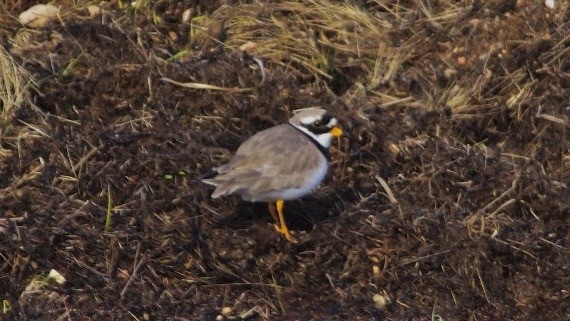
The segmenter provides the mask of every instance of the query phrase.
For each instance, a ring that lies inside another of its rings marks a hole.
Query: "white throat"
[[[307,135],[312,138],[325,148],[329,148],[331,144],[333,135],[329,132],[317,135],[311,132],[311,131],[304,127],[299,125],[291,124],[293,126]]]

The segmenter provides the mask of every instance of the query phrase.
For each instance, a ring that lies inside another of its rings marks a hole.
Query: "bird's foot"
[[[295,244],[299,242],[298,241],[292,237],[292,236],[287,227],[281,227],[275,224],[274,226],[276,231],[281,234],[290,242]]]

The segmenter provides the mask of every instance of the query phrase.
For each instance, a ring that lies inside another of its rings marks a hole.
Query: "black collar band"
[[[293,127],[296,130],[300,132],[308,138],[319,150],[327,160],[328,161],[330,161],[330,153],[328,149],[322,145],[311,136],[298,128],[295,126],[289,123],[289,125]]]

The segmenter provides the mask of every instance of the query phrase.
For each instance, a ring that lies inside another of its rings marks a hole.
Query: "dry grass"
[[[30,96],[30,91],[35,85],[28,72],[17,64],[9,52],[0,46],[0,104],[0,124],[6,127],[6,122],[9,122],[14,110],[25,104],[31,105]]]
[[[19,145],[19,141],[26,135],[18,130],[14,130],[13,117],[16,110],[23,106],[32,106],[30,90],[35,89],[35,84],[29,73],[17,64],[10,54],[0,45],[0,157],[7,156],[11,154],[11,149],[7,149],[4,143],[9,140],[16,141],[15,145]]]
[[[485,8],[470,1],[417,1],[415,5],[406,7],[399,3],[372,1],[367,8],[324,0],[302,2],[259,3],[237,6],[222,6],[209,16],[197,16],[190,28],[194,43],[204,43],[204,37],[219,45],[220,21],[228,33],[224,46],[235,49],[247,43],[256,43],[252,54],[279,65],[302,77],[324,80],[332,84],[340,73],[351,84],[348,96],[374,96],[373,100],[381,105],[388,104],[407,98],[404,88],[412,80],[421,84],[421,93],[410,103],[432,109],[450,108],[458,118],[499,111],[495,96],[512,96],[506,103],[511,109],[518,109],[536,84],[527,65],[515,70],[506,65],[509,61],[500,61],[508,51],[532,42],[539,42],[547,32],[547,24],[519,25],[520,35],[530,35],[518,42],[502,43],[499,33],[496,39],[476,39],[488,29],[507,29],[508,19],[472,19]],[[539,60],[546,65],[561,64],[565,56],[567,38],[563,40]],[[473,39],[473,46],[459,41],[465,32]],[[489,65],[503,65],[498,69],[489,70]],[[534,19],[530,12],[528,19]],[[561,32],[565,25],[561,22]],[[490,89],[498,88],[498,92]]]
[[[356,6],[345,3],[336,3],[329,1],[317,0],[300,3],[294,2],[243,5],[236,8],[223,6],[212,15],[215,20],[225,20],[228,34],[227,46],[236,49],[245,43],[252,42],[257,43],[256,55],[283,66],[299,75],[331,79],[336,70],[347,66],[363,64],[373,73],[376,61],[385,57],[377,56],[386,52],[387,33],[391,25],[388,21],[383,20]]]

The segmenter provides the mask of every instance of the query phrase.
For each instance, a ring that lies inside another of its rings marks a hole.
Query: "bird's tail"
[[[218,173],[215,169],[212,169],[208,170],[199,174],[198,177],[200,180],[209,179],[216,177],[218,174]]]

